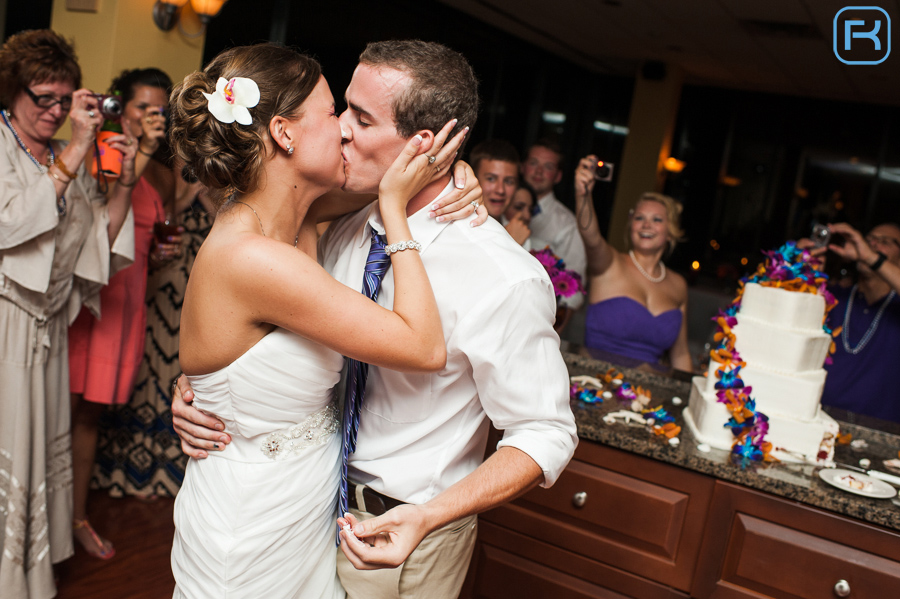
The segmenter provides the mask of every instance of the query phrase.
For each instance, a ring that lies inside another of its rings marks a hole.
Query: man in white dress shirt
[[[547,273],[492,219],[480,227],[470,227],[466,221],[439,222],[427,216],[433,202],[453,188],[449,175],[423,189],[408,205],[411,232],[422,247],[422,257],[436,297],[447,343],[447,365],[435,374],[407,374],[370,366],[355,453],[351,455],[349,470],[353,531],[362,543],[343,533],[338,571],[350,598],[426,597],[455,598],[461,589],[476,537],[476,514],[513,499],[536,485],[551,486],[566,466],[578,440],[568,400],[568,377],[553,327],[555,299]],[[381,177],[412,136],[422,134],[424,152],[443,123],[456,116],[460,127],[474,124],[477,108],[476,79],[464,57],[440,44],[409,41],[373,43],[365,49],[345,95],[349,108],[341,115],[347,192],[376,193]],[[354,288],[360,288],[372,229],[383,233],[377,202],[332,224],[320,242],[320,260],[333,277]],[[497,452],[482,464],[490,420],[505,433]],[[184,427],[184,421],[207,423],[177,398],[173,403],[177,429]],[[377,303],[390,308],[394,291],[390,269],[382,284]],[[226,435],[210,430],[205,439],[228,440]]]
[[[531,185],[537,195],[537,206],[531,219],[530,226],[533,235],[548,242],[553,252],[565,262],[567,268],[578,272],[584,282],[587,263],[585,246],[579,233],[574,213],[555,197],[553,187],[562,179],[562,155],[558,144],[550,140],[542,139],[530,147],[522,166],[522,174],[525,181]],[[569,297],[561,299],[561,305],[571,310],[576,310],[582,306],[584,295],[577,293]]]

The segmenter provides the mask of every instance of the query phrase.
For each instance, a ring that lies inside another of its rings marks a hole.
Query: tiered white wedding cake
[[[822,329],[827,304],[823,296],[825,276],[810,268],[798,273],[797,262],[785,262],[794,267],[794,273],[808,278],[810,283],[779,286],[785,279],[771,279],[764,273],[773,274],[771,261],[753,278],[761,281],[746,283],[737,309],[720,316],[717,338],[721,346],[714,352],[707,377],[694,377],[689,406],[684,412],[685,422],[697,440],[722,449],[732,449],[737,439],[736,453],[753,445],[760,449],[768,443],[757,459],[768,453],[781,460],[831,461],[838,430],[838,424],[820,408],[820,399],[826,375],[823,365],[832,343],[831,335]],[[800,251],[790,245],[787,256]],[[785,247],[772,255],[781,257]]]

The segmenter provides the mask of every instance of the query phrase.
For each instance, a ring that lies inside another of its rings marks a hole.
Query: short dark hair
[[[526,153],[526,157],[534,147],[542,147],[555,153],[559,157],[558,162],[558,167],[562,169],[564,158],[561,145],[557,139],[549,137],[544,137],[539,139],[530,146]]]
[[[482,160],[494,160],[512,163],[518,167],[521,161],[518,152],[512,144],[504,140],[498,139],[490,139],[482,142],[473,148],[470,154],[470,162],[473,170],[477,171]]]
[[[118,93],[121,95],[123,104],[127,104],[134,97],[135,89],[138,85],[142,85],[161,89],[165,91],[167,96],[171,92],[172,86],[172,82],[169,76],[161,70],[156,68],[125,70],[113,81],[110,87],[110,93]]]
[[[441,44],[416,40],[394,40],[369,43],[358,59],[361,64],[377,67],[388,67],[404,73],[411,79],[405,90],[394,98],[393,115],[397,133],[406,139],[420,130],[429,130],[436,133],[453,118],[458,118],[458,123],[451,133],[451,137],[466,127],[474,128],[479,106],[478,83],[473,70],[463,55]]]
[[[72,44],[57,33],[48,29],[23,31],[8,38],[0,49],[0,71],[3,75],[0,79],[0,101],[4,106],[9,107],[17,95],[31,84],[53,82],[69,82],[76,89],[81,88],[81,72]]]

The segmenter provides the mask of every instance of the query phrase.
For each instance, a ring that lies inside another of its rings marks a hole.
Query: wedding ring
[[[93,110],[89,110],[87,114],[91,118],[95,117],[95,113]]]
[[[427,158],[428,156],[429,164],[433,164],[436,160],[436,156],[433,156],[426,154],[425,155]]]
[[[471,202],[472,208],[473,206],[474,211],[478,211],[477,210],[480,205],[480,203],[476,200]]]
[[[440,172],[442,167],[440,166],[436,166],[435,168],[436,172]]]
[[[131,138],[127,138],[126,141],[126,145],[131,146],[133,142],[133,139]]]

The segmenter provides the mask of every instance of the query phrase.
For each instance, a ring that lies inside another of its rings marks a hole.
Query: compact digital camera
[[[117,95],[95,94],[94,95],[98,102],[100,112],[106,120],[119,121],[123,115],[124,107],[121,97]]]

